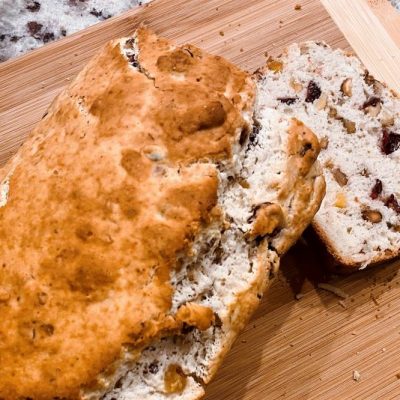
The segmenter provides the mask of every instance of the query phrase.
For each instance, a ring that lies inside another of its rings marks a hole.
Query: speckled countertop
[[[391,0],[391,2],[396,8],[400,10],[400,0]]]
[[[24,53],[30,50],[41,46],[45,43],[61,38],[98,22],[119,14],[129,9],[149,2],[151,0],[0,0],[0,62]]]
[[[147,3],[152,0],[0,0],[0,62],[24,53],[46,43],[68,35],[98,22],[119,14],[133,7]],[[400,10],[400,0],[390,0],[393,5]]]

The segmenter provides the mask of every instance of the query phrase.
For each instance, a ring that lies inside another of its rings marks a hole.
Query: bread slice
[[[327,185],[327,194],[318,213],[313,221],[313,227],[336,260],[349,270],[388,260],[400,254],[400,176],[396,173],[400,164],[400,100],[395,93],[372,77],[357,58],[340,50],[334,50],[323,43],[309,42],[291,45],[279,59],[269,60],[267,68],[259,74],[259,89],[266,100],[266,106],[288,116],[299,118],[317,134],[321,143],[321,160]]]
[[[1,320],[0,325],[0,398],[80,399],[199,399],[226,353],[256,307],[279,264],[279,258],[297,238],[316,213],[324,193],[324,180],[316,159],[320,148],[315,135],[300,121],[263,108],[261,100],[256,112],[257,124],[253,122],[255,87],[249,76],[218,56],[211,56],[191,45],[176,46],[141,27],[132,37],[109,42],[58,98],[17,154],[1,172],[0,208],[2,259],[0,297]]]

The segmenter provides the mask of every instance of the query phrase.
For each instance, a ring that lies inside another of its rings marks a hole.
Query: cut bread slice
[[[141,27],[132,37],[110,42],[57,98],[15,157],[1,170],[0,209],[2,264],[0,271],[0,336],[0,398],[80,399],[200,399],[226,353],[258,304],[279,263],[279,258],[299,236],[316,213],[324,194],[325,185],[318,162],[319,145],[315,135],[300,121],[264,107],[265,98],[259,97],[254,114],[255,85],[247,74],[220,57],[210,55],[191,45],[176,46]]]
[[[258,74],[258,86],[266,100],[267,107],[301,120],[317,133],[321,144],[321,160],[327,185],[327,193],[320,210],[313,221],[313,227],[339,264],[349,270],[388,260],[399,255],[400,245],[400,177],[397,172],[400,164],[400,100],[395,93],[372,77],[357,58],[340,50],[334,50],[323,43],[310,42],[291,45],[279,59],[268,61],[266,69]]]

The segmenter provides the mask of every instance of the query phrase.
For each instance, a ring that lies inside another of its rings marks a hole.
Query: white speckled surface
[[[393,5],[394,6],[398,9],[400,10],[400,0],[391,0],[391,2]]]
[[[0,0],[0,62],[22,54],[43,44],[63,37],[108,18],[119,14],[129,9],[149,2],[151,0]]]

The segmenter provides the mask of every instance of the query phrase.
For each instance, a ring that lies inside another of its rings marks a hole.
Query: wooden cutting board
[[[400,278],[395,263],[344,277],[326,276],[322,252],[311,240],[299,242],[283,260],[280,274],[247,328],[238,340],[213,383],[208,388],[206,400],[345,399],[400,399]],[[145,23],[159,33],[180,42],[189,41],[211,52],[222,55],[248,70],[254,70],[265,62],[265,52],[278,55],[288,43],[312,39],[324,40],[332,45],[355,50],[373,74],[385,79],[395,88],[400,89],[399,75],[400,15],[389,7],[386,0],[297,0],[207,0],[157,0],[144,8],[135,9],[67,38],[0,65],[0,164],[4,163],[16,150],[52,100],[72,79],[97,49],[109,39],[130,34],[138,24]],[[342,301],[333,294],[316,288],[318,283],[328,281],[350,296]],[[361,374],[359,382],[353,380],[353,370]],[[302,293],[303,298],[296,300],[297,293]]]

